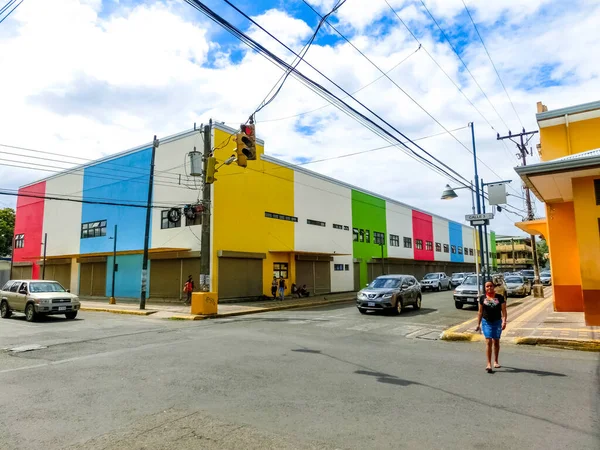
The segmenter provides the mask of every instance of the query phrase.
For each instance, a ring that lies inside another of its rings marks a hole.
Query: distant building
[[[584,311],[587,325],[600,325],[600,101],[549,111],[545,105],[538,103],[537,123],[540,129],[540,143],[539,152],[542,163],[516,168],[517,173],[539,200],[546,203],[546,218],[515,224],[528,233],[544,235],[548,245],[554,295],[554,308],[558,311]]]
[[[305,284],[313,294],[358,290],[381,273],[407,273],[420,277],[434,271],[456,272],[475,271],[476,249],[473,228],[265,155],[263,141],[257,140],[257,161],[249,161],[246,169],[235,165],[220,165],[208,204],[211,209],[211,290],[217,292],[220,299],[270,296],[273,276],[282,276],[287,280],[288,294],[292,283]],[[82,296],[110,296],[112,278],[114,225],[118,225],[117,248],[116,297],[139,298],[151,148],[150,143],[22,187],[19,192],[16,216],[15,277],[39,278],[43,236],[48,234],[46,278],[55,279]],[[182,213],[187,205],[199,205],[203,179],[190,177],[184,163],[187,153],[202,146],[202,137],[198,131],[190,130],[161,140],[156,155],[149,257],[149,299],[179,299],[188,274],[199,280],[203,213],[199,209],[172,222],[168,212],[175,207]],[[213,123],[212,140],[219,165],[233,153],[235,129]],[[84,203],[56,200],[62,196],[80,197]],[[490,238],[489,249],[493,249],[494,241]]]
[[[496,236],[496,248],[498,269],[501,271],[516,271],[524,269],[531,269],[533,265],[533,255],[530,238],[519,236]]]

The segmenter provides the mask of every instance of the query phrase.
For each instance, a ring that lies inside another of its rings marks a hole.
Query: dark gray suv
[[[357,297],[357,308],[363,315],[369,311],[390,311],[394,313],[399,314],[403,312],[406,306],[411,305],[417,310],[421,308],[421,287],[418,281],[412,275],[384,275],[375,279],[364,289],[358,292]]]

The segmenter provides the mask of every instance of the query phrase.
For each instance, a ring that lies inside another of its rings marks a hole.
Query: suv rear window
[[[19,282],[14,282],[10,288],[10,292],[17,292],[17,290],[21,283]]]

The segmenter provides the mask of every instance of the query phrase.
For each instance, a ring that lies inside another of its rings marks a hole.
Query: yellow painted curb
[[[84,307],[80,307],[80,311],[97,312],[105,312],[117,314],[137,315],[146,316],[156,313],[158,311],[152,310],[153,311],[141,310],[122,310],[106,308]]]
[[[535,337],[522,337],[514,339],[514,343],[518,345],[537,345],[558,348],[564,348],[576,350],[596,352],[600,352],[600,340],[575,340],[551,338]]]
[[[208,316],[192,315],[174,315],[167,318],[165,319],[170,320],[193,320],[191,321],[199,320],[203,320],[209,318]]]
[[[442,333],[441,340],[450,341],[473,341],[476,336],[475,334],[469,333],[458,333],[450,331],[446,331]]]

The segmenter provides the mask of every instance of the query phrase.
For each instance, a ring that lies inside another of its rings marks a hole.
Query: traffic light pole
[[[204,209],[201,228],[200,281],[200,291],[205,292],[209,292],[210,288],[210,244],[211,232],[210,228],[211,212],[211,185],[204,180],[203,187],[203,194],[202,196]],[[205,175],[208,168],[208,161],[212,151],[211,133],[212,129],[212,120],[210,120],[209,125],[205,125],[203,131],[204,144],[203,157],[203,166]]]

